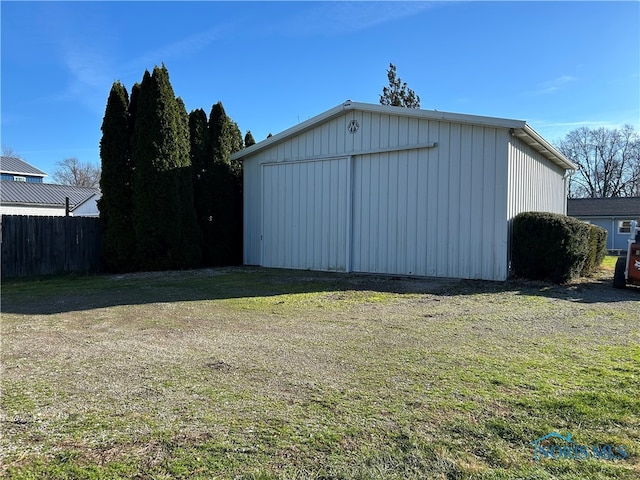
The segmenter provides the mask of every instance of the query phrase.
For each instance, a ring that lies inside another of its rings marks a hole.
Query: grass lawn
[[[563,286],[534,282],[491,282],[381,277],[249,268],[7,281],[2,284],[1,471],[4,478],[69,478],[426,479],[638,479],[640,475],[640,289],[613,290],[609,270],[594,278]],[[626,459],[534,459],[533,441],[553,431],[570,436],[577,445],[624,451]]]
[[[601,266],[603,270],[607,270],[612,272],[614,271],[616,262],[619,257],[617,256],[613,256],[609,255],[604,258],[604,259],[601,265]]]

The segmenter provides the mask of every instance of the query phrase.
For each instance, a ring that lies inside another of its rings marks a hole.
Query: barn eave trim
[[[523,120],[518,120],[445,112],[397,107],[347,101],[310,119],[305,121],[269,138],[237,152],[229,157],[234,161],[241,161],[259,152],[277,144],[291,137],[305,132],[348,111],[358,111],[432,120],[507,129],[515,136],[523,141],[555,164],[566,170],[577,170],[577,166],[568,159],[541,136]],[[347,155],[364,155],[364,152],[343,152]],[[391,151],[400,151],[406,147],[389,147]],[[414,148],[410,146],[406,146],[407,151]],[[375,151],[381,153],[381,149]]]
[[[578,166],[576,165],[568,159],[527,124],[525,124],[523,128],[513,129],[511,131],[512,135],[521,140],[535,150],[542,154],[548,159],[565,170],[577,170]]]

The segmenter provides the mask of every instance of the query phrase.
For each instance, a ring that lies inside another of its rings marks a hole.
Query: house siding
[[[630,237],[630,233],[618,233],[618,223],[621,221],[637,220],[639,216],[630,215],[625,216],[604,217],[588,216],[575,216],[580,220],[586,221],[590,223],[601,227],[607,230],[607,250],[626,250],[628,246],[628,241]]]
[[[81,217],[99,217],[99,210],[97,204],[98,201],[101,197],[101,193],[99,193],[94,195],[77,206],[73,208],[71,215]]]
[[[0,215],[18,215],[41,216],[65,216],[65,206],[57,207],[35,206],[0,205]]]
[[[42,177],[36,177],[27,175],[15,174],[2,173],[0,176],[0,181],[17,181],[15,177],[22,177],[26,183],[43,183]]]
[[[610,224],[610,228],[612,228],[612,238],[611,243],[612,245],[611,250],[626,250],[628,247],[628,242],[631,236],[631,233],[619,233],[618,228],[618,222],[623,221],[638,220],[638,216],[628,215],[630,216],[625,216],[615,217]]]
[[[618,221],[621,219],[615,218],[581,218],[581,220],[589,221],[591,224],[599,226],[607,230],[607,249],[612,250],[618,249],[622,250],[627,248],[628,244],[627,240],[630,238],[630,234],[618,234]]]
[[[628,241],[630,237],[630,233],[618,233],[618,222],[625,221],[636,220],[640,219],[640,197],[617,197],[615,198],[586,198],[572,199],[568,200],[567,211],[569,215],[602,227],[606,229],[608,233],[607,240],[607,248],[610,250],[626,250],[628,245]]]

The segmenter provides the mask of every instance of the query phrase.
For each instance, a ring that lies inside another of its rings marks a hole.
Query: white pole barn
[[[231,159],[244,161],[244,263],[269,267],[497,280],[505,280],[509,274],[510,224],[514,216],[523,211],[566,213],[566,180],[576,167],[523,121],[358,103],[347,102],[233,155]]]

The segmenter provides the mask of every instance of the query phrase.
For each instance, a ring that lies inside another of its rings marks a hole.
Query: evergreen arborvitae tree
[[[225,163],[228,159],[226,153],[228,149],[225,144],[225,140],[223,135],[228,119],[221,101],[212,106],[208,123],[210,140],[209,155],[210,159],[215,163]]]
[[[243,252],[242,248],[243,242],[243,165],[241,161],[231,161],[230,166],[233,187],[232,196],[231,240],[230,245],[230,264],[242,264],[243,258]],[[230,138],[229,143],[230,147],[229,156],[242,149],[244,145],[241,132],[237,124],[229,119],[227,134]]]
[[[132,145],[132,157],[135,165],[133,218],[137,244],[136,255],[141,269],[161,270],[196,266],[200,257],[198,241],[193,246],[193,251],[185,252],[185,245],[191,242],[192,232],[198,229],[193,225],[189,225],[189,219],[185,217],[185,208],[181,196],[188,195],[184,183],[185,171],[189,166],[189,148],[188,125],[183,105],[177,101],[170,83],[167,69],[163,66],[154,68],[152,76],[147,70],[141,82],[137,99],[135,126]]]
[[[194,180],[198,179],[202,173],[206,170],[209,147],[209,134],[206,114],[203,109],[198,109],[192,111],[189,115],[190,145],[190,156],[193,169]]]
[[[103,255],[106,266],[110,271],[122,272],[134,270],[135,237],[132,233],[133,229],[132,211],[133,207],[133,165],[131,159],[130,145],[131,129],[129,107],[129,100],[126,88],[119,82],[115,82],[112,86],[108,99],[101,129],[100,154],[102,172],[100,182],[102,196],[98,203],[103,234]]]
[[[228,121],[223,132],[223,135],[227,149],[225,153],[227,163],[229,163],[232,174],[236,177],[242,177],[242,163],[238,161],[230,161],[230,156],[234,153],[244,148],[243,138],[239,127],[236,122],[227,117]]]
[[[247,131],[247,132],[244,138],[244,144],[245,148],[254,145],[256,142],[251,132],[252,131]]]
[[[189,118],[186,108],[182,99],[179,96],[176,100],[176,114],[180,121],[178,137],[183,157],[181,162],[183,166],[179,167],[177,172],[179,183],[179,195],[182,205],[182,242],[181,251],[183,255],[181,263],[186,267],[192,267],[200,265],[202,258],[202,252],[201,243],[202,237],[197,219],[194,200],[193,168],[190,156],[190,133]]]
[[[213,265],[212,252],[208,247],[213,237],[213,222],[212,169],[213,161],[209,156],[210,143],[208,126],[206,113],[200,108],[189,113],[190,143],[191,147],[190,152],[192,165],[194,200],[197,221],[201,231],[203,264],[208,265]]]
[[[132,149],[133,136],[135,131],[135,126],[137,115],[138,99],[140,91],[141,85],[140,83],[136,83],[132,86],[129,105],[129,124],[130,138],[129,142],[130,146],[130,149]],[[133,165],[134,170],[136,165]]]
[[[241,264],[242,226],[242,194],[241,185],[242,177],[241,166],[239,162],[232,165],[229,158],[231,154],[241,149],[243,145],[242,135],[236,123],[227,116],[222,103],[218,102],[212,108],[209,119],[209,131],[210,143],[208,159],[211,163],[211,177],[208,182],[211,201],[208,213],[211,220],[211,224],[205,233],[205,258],[213,265]]]

